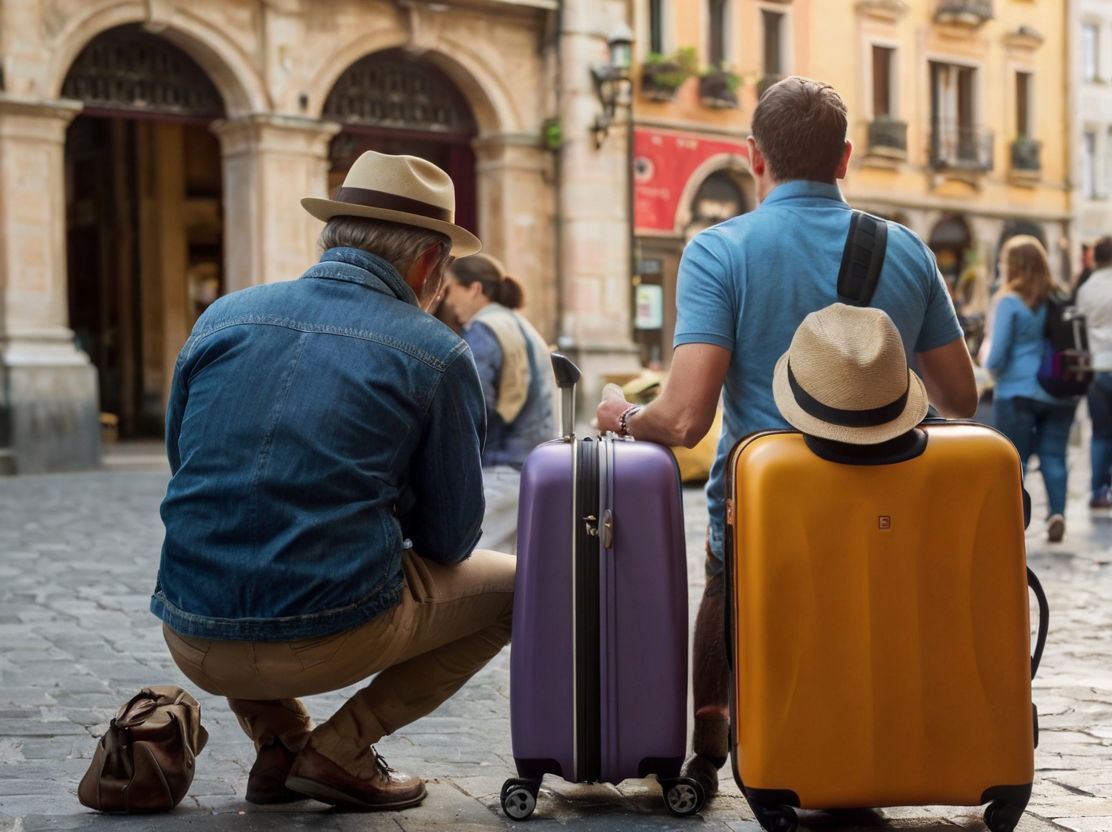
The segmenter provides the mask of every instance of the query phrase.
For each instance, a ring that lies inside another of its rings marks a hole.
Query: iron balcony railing
[[[965,23],[975,25],[979,25],[994,18],[993,0],[938,0],[934,15],[935,22]]]
[[[1041,171],[1041,162],[1040,158],[1041,142],[1026,138],[1018,138],[1011,143],[1011,165],[1013,171],[1028,173],[1037,173]]]
[[[993,133],[989,130],[966,125],[935,122],[931,136],[931,165],[936,168],[952,168],[976,171],[989,171],[994,167],[993,152]]]
[[[868,137],[870,152],[880,152],[887,155],[900,154],[906,155],[907,147],[907,123],[886,118],[879,118],[869,124]]]

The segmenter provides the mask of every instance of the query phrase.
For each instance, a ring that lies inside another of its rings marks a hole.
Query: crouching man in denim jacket
[[[514,559],[505,554],[474,549],[485,509],[480,458],[486,422],[483,394],[470,351],[462,340],[428,313],[452,256],[478,251],[480,241],[454,223],[454,188],[446,173],[422,159],[366,152],[358,159],[333,200],[306,198],[301,204],[324,222],[321,260],[297,280],[248,288],[220,299],[201,316],[178,358],[167,416],[167,448],[173,474],[161,511],[166,533],[151,611],[163,620],[165,638],[175,662],[196,685],[227,700],[259,753],[248,780],[247,799],[254,803],[280,803],[309,797],[358,810],[400,808],[421,802],[427,792],[421,779],[391,770],[371,745],[443,703],[510,640]],[[299,697],[342,688],[379,674],[315,730]]]

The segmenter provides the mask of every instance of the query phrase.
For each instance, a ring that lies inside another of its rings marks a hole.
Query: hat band
[[[788,381],[796,402],[804,412],[811,416],[828,423],[844,427],[876,427],[893,421],[903,413],[907,404],[911,380],[902,395],[889,404],[869,409],[853,410],[831,407],[820,402],[805,391],[798,383],[793,373],[789,360],[787,370]]]
[[[335,197],[336,201],[376,208],[403,212],[449,223],[453,222],[453,211],[418,200],[381,191],[356,187],[343,186],[338,189]]]

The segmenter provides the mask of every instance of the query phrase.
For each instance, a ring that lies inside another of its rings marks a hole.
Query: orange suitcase
[[[1041,586],[1026,566],[1024,533],[1029,507],[1014,446],[998,433],[978,424],[940,421],[925,426],[926,439],[900,461],[880,459],[862,447],[854,459],[839,458],[833,446],[792,431],[759,432],[740,441],[731,452],[728,469],[727,614],[732,667],[731,736],[734,775],[764,830],[791,830],[796,824],[794,808],[825,809],[918,805],[989,805],[984,818],[992,832],[1009,832],[1018,823],[1030,795],[1037,728],[1030,681],[1045,639],[1047,612]],[[1030,583],[1040,603],[1039,639],[1031,658],[1027,588]]]

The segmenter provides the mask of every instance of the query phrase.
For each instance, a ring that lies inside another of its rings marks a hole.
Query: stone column
[[[81,108],[80,102],[31,100],[0,93],[0,473],[32,473],[95,468],[100,462],[97,373],[85,353],[77,349],[68,322],[64,146],[67,125]]]
[[[601,109],[589,68],[608,61],[607,35],[627,11],[626,3],[602,3],[597,0],[569,0],[564,4],[560,37],[560,120],[564,141],[561,153],[559,179],[559,238],[561,301],[561,347],[570,353],[583,371],[579,398],[581,415],[593,415],[605,373],[636,372],[640,363],[631,336],[631,285],[629,191],[631,186],[627,136],[628,109],[619,106],[618,121],[598,148],[592,126]]]
[[[318,259],[317,238],[322,226],[298,204],[302,196],[327,196],[328,142],[340,130],[340,125],[301,117],[266,114],[257,114],[217,122],[212,128],[221,141],[224,164],[225,286],[226,292],[263,283],[294,279]]]
[[[539,135],[486,135],[475,141],[479,225],[485,252],[501,260],[509,274],[522,283],[525,293],[525,307],[522,311],[549,342],[554,342],[557,334],[558,289],[555,278],[555,254],[553,237],[552,156],[542,147]]]

